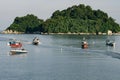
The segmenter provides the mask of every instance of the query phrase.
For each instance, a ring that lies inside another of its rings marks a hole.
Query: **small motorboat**
[[[82,43],[81,48],[84,49],[88,48],[88,43],[86,41],[82,41]]]
[[[27,53],[29,51],[27,51],[23,48],[21,47],[23,46],[21,42],[17,40],[12,40],[14,41],[10,41],[8,44],[11,48],[10,53],[11,55],[20,54]]]
[[[41,44],[40,43],[40,42],[39,38],[35,37],[33,40],[32,44],[35,45]]]
[[[12,55],[19,54],[23,54],[29,52],[24,49],[13,49],[15,50],[10,50],[10,54]]]
[[[108,40],[106,40],[106,44],[107,46],[111,46],[114,47],[115,46],[115,42]]]
[[[88,48],[88,44],[85,38],[86,37],[84,37],[81,44],[81,48],[83,49],[87,49]]]
[[[7,44],[12,48],[18,48],[22,47],[22,43],[19,41],[11,41]]]

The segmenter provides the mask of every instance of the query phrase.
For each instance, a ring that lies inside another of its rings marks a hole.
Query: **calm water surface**
[[[0,34],[0,80],[119,80],[120,78],[120,47],[119,49],[120,43],[120,36],[90,36],[70,35],[42,35],[24,34],[18,35],[4,34]],[[27,54],[15,55],[9,55],[9,52],[11,48],[7,45],[8,41],[7,39],[9,38],[15,38],[20,40],[23,42],[23,46],[28,52]],[[89,48],[87,49],[81,49],[81,41],[83,37],[87,37],[86,38],[89,44]],[[105,45],[105,40],[108,38],[115,41],[117,46],[113,47],[109,47]],[[38,36],[41,41],[41,44],[37,46],[31,44],[32,41],[34,37]]]

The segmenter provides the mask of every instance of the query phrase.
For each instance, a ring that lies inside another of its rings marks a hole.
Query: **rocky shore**
[[[23,34],[25,32],[21,32],[10,30],[5,30],[0,33],[5,34]]]

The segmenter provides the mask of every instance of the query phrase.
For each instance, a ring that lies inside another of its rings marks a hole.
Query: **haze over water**
[[[1,43],[0,50],[0,80],[119,80],[120,78],[119,73],[120,75],[120,52],[119,45],[120,47],[119,39],[120,41],[120,36],[90,36],[70,35],[48,35],[28,34],[22,34],[18,35],[8,34],[0,34],[0,45]],[[23,42],[23,46],[28,52],[27,54],[15,55],[9,55],[9,51],[12,49],[6,44],[10,41],[6,40],[10,38],[15,38],[22,41]],[[81,42],[83,38],[84,36],[87,40],[89,44],[89,48],[87,49],[81,49]],[[111,40],[115,41],[116,45],[115,47],[109,47],[105,45],[105,41],[108,37]],[[41,44],[37,46],[30,44],[35,36],[39,37]]]

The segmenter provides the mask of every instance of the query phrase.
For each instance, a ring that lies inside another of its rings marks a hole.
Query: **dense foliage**
[[[38,32],[49,33],[69,33],[67,32],[76,33],[96,33],[100,32],[105,33],[109,30],[113,31],[114,32],[119,32],[120,30],[119,24],[117,24],[113,18],[108,16],[107,14],[100,10],[91,10],[93,9],[89,6],[85,6],[84,4],[81,4],[77,6],[76,5],[68,8],[65,10],[60,11],[58,10],[53,13],[50,19],[48,19],[45,21],[42,20],[37,18],[37,17],[33,15],[29,15],[22,17],[16,17],[13,23],[8,29],[17,30],[15,31],[20,31],[28,33]]]
[[[23,17],[16,17],[13,23],[14,24],[9,25],[11,26],[7,28],[7,30],[11,30],[21,32],[29,33],[38,32],[42,30],[41,27],[41,26],[44,21],[42,19],[38,19],[37,17],[32,14],[30,16],[29,14]]]
[[[61,11],[58,10],[54,12],[51,18],[52,19],[47,20],[44,25],[45,25],[46,29],[46,32],[50,32],[51,34],[51,32],[55,33],[62,32],[74,32],[76,33],[81,32],[88,33],[86,32],[91,33],[96,33],[101,32],[103,33],[108,31],[109,30],[113,30],[111,31],[116,32],[120,31],[120,29],[119,25],[115,22],[113,18],[109,17],[108,17],[107,13],[102,12],[104,11],[98,10],[91,10],[93,9],[89,6],[86,6],[82,4],[81,4],[77,6],[73,6],[65,10]]]

